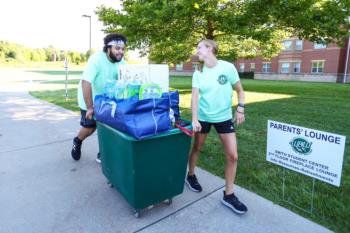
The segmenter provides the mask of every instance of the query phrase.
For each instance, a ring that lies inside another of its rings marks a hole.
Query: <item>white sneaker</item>
[[[96,162],[100,164],[101,162],[101,156],[99,152],[97,155]]]

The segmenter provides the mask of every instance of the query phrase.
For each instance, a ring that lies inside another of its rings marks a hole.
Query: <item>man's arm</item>
[[[85,80],[82,80],[82,84],[81,82],[82,87],[83,95],[85,103],[87,107],[86,118],[88,119],[92,119],[93,113],[93,107],[92,92],[91,83]]]

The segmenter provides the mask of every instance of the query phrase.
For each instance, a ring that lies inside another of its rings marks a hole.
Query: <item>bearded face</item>
[[[122,59],[124,55],[125,47],[124,45],[112,45],[108,50],[108,56],[110,60],[114,63],[116,62],[120,62]]]

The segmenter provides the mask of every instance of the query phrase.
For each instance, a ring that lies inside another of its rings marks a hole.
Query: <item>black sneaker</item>
[[[239,201],[237,197],[233,193],[229,195],[227,195],[226,196],[225,191],[223,191],[224,195],[223,199],[221,200],[222,204],[228,207],[234,211],[235,212],[241,214],[243,214],[247,212],[247,208],[244,204]]]
[[[97,163],[101,163],[101,158],[100,151],[97,155],[96,161]]]
[[[77,137],[76,136],[73,140],[73,144],[72,148],[71,153],[72,158],[77,161],[78,160],[80,159],[81,155],[81,149],[82,141]]]
[[[188,174],[185,181],[187,185],[192,191],[197,192],[201,192],[202,190],[202,188],[200,184],[199,184],[197,179],[195,175],[190,176],[189,174]]]

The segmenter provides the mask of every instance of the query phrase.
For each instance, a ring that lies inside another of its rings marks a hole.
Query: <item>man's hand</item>
[[[85,115],[86,119],[87,119],[91,120],[93,116],[94,111],[92,107],[89,107],[86,112],[86,117]]]

